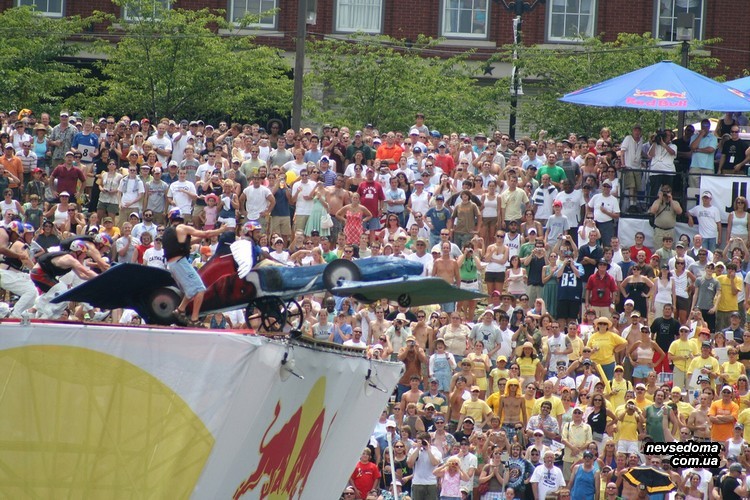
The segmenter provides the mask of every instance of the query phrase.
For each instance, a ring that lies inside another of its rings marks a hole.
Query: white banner
[[[109,327],[68,324],[34,324],[27,326],[3,323],[0,344],[0,489],[7,498],[295,498],[338,498],[402,371],[402,363],[370,362],[362,356],[300,344],[292,346],[261,337],[167,329]],[[364,380],[371,369],[372,381],[387,392],[372,389]],[[281,366],[286,353],[287,364],[301,379]]]
[[[635,235],[638,231],[644,233],[645,237],[644,245],[650,248],[654,248],[654,231],[647,219],[621,218],[618,223],[618,236],[620,240],[620,246],[624,249],[628,248],[635,243]],[[691,227],[686,223],[680,223],[678,222],[675,227],[675,238],[679,238],[680,235],[687,234],[691,239],[697,232],[697,225]]]
[[[733,211],[734,200],[739,196],[748,197],[748,184],[750,184],[750,179],[746,176],[702,176],[700,183],[700,193],[707,191],[713,195],[712,204],[720,209],[723,224],[727,223],[728,214]]]

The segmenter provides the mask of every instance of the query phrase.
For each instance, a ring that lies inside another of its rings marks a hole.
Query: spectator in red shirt
[[[454,159],[451,155],[446,143],[441,141],[438,145],[438,154],[434,160],[434,164],[442,169],[445,174],[451,175],[451,173],[455,167],[455,163]]]
[[[646,261],[648,262],[652,256],[652,252],[649,248],[644,245],[645,235],[640,231],[635,234],[635,244],[629,248],[631,260],[636,261],[638,252],[642,249],[646,254]]]
[[[374,179],[375,171],[371,168],[367,168],[366,177],[365,181],[361,182],[357,188],[357,192],[360,196],[360,203],[368,209],[372,215],[372,218],[364,224],[364,229],[370,233],[370,242],[372,243],[375,231],[380,230],[380,216],[383,212],[382,203],[385,199],[385,195],[382,185]]]
[[[376,464],[371,461],[371,452],[369,448],[365,448],[360,457],[350,478],[350,483],[357,491],[360,499],[364,499],[377,483],[380,478],[380,473]]]
[[[616,281],[607,272],[610,266],[608,262],[602,259],[597,262],[597,271],[587,280],[586,287],[585,309],[593,309],[598,317],[610,317],[614,308],[613,304],[616,302],[617,285]]]
[[[77,198],[81,195],[86,180],[85,175],[81,169],[75,166],[73,162],[75,154],[71,151],[65,152],[64,163],[56,167],[50,176],[50,185],[56,200],[61,192],[66,191]]]

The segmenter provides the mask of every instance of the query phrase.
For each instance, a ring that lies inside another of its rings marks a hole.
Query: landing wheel
[[[248,328],[253,328],[253,320],[261,319],[259,329],[269,333],[287,333],[292,330],[300,330],[303,322],[303,311],[299,304],[296,300],[292,299],[285,302],[277,297],[270,296],[256,299],[249,304],[246,309],[246,319]]]
[[[402,294],[397,298],[397,302],[399,306],[404,307],[410,307],[411,303],[411,298],[409,294]]]
[[[336,259],[326,266],[323,273],[323,282],[327,291],[340,286],[342,281],[359,281],[361,278],[361,272],[358,266],[351,261],[343,259]]]
[[[153,324],[166,325],[174,324],[175,319],[173,313],[180,303],[181,299],[179,295],[174,289],[167,287],[162,287],[152,292],[146,300],[146,307],[148,311],[148,322]]]

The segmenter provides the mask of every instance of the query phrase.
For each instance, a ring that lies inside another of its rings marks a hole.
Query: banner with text
[[[700,183],[700,193],[707,191],[713,195],[712,204],[720,209],[722,216],[722,223],[727,224],[728,214],[733,211],[734,201],[738,196],[742,196],[747,199],[748,195],[750,180],[747,176],[702,176]]]

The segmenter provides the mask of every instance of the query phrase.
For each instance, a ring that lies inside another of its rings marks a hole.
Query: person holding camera
[[[672,196],[672,187],[667,183],[663,183],[660,187],[658,196],[649,209],[649,214],[654,216],[653,224],[654,226],[654,248],[661,248],[665,237],[675,238],[674,229],[676,225],[676,219],[678,215],[682,214],[683,210],[681,206]],[[661,178],[667,176],[657,176]],[[655,181],[652,186],[656,185]]]
[[[672,130],[663,130],[659,129],[650,137],[648,155],[650,162],[649,174],[650,196],[654,198],[657,197],[660,189],[664,185],[672,185],[676,171],[675,162],[677,151],[676,145],[672,144],[673,136]]]
[[[442,459],[442,454],[436,447],[431,444],[431,439],[430,434],[426,432],[421,432],[417,437],[416,445],[411,450],[407,459],[407,465],[414,470],[412,481],[412,499],[417,500],[432,500],[438,497],[437,477],[433,473],[434,469],[439,465]]]

